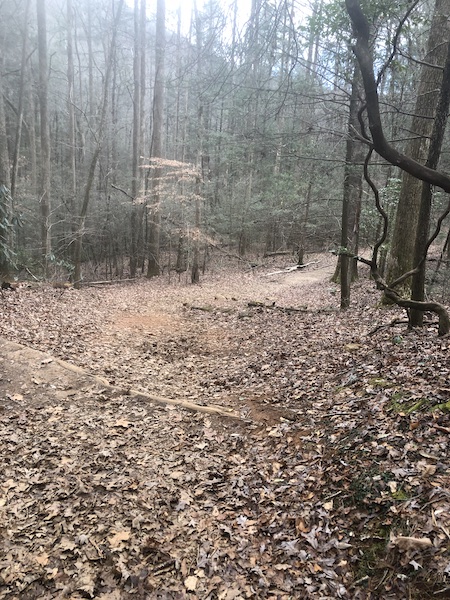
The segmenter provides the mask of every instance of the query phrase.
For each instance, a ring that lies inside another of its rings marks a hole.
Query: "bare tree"
[[[39,67],[39,85],[38,89],[40,124],[40,160],[39,199],[41,210],[41,251],[45,276],[48,277],[49,273],[49,263],[51,255],[51,212],[50,189],[51,185],[50,176],[51,165],[50,158],[50,131],[48,113],[48,64],[47,31],[46,0],[36,0],[37,12],[38,45]]]
[[[96,135],[96,143],[93,154],[91,158],[87,179],[84,190],[82,203],[79,215],[75,243],[74,259],[75,264],[74,269],[74,278],[75,286],[79,287],[81,283],[81,275],[82,243],[84,234],[85,224],[89,206],[91,191],[94,181],[95,173],[102,146],[103,137],[107,113],[109,95],[114,52],[116,44],[117,31],[120,20],[124,0],[119,0],[114,20],[111,39],[106,64],[103,87],[103,94],[99,110],[99,114]]]
[[[450,11],[450,0],[436,0],[435,6],[428,39],[427,50],[421,66],[415,109],[410,128],[412,134],[405,151],[411,158],[423,163],[427,161],[429,148],[442,80],[443,67],[446,58],[448,41],[450,34],[450,22],[448,18]],[[402,178],[402,184],[392,236],[391,247],[388,259],[387,281],[394,280],[402,274],[413,267],[414,249],[417,228],[420,223],[419,214],[423,186],[421,181],[411,174],[404,172]],[[411,281],[404,282],[405,292],[409,291]]]
[[[346,0],[346,7],[353,24],[356,43],[353,48],[360,66],[365,93],[365,99],[370,135],[366,131],[362,122],[362,133],[370,147],[369,157],[374,149],[382,158],[428,184],[439,187],[449,194],[450,190],[450,177],[430,166],[421,164],[412,158],[400,152],[389,143],[385,137],[380,112],[378,89],[378,82],[374,72],[374,61],[370,46],[370,25],[360,6],[359,0]],[[372,275],[377,285],[391,301],[408,310],[427,311],[435,312],[439,318],[439,334],[444,335],[450,332],[450,319],[444,306],[439,303],[411,300],[404,298],[394,289],[404,281],[419,271],[421,265],[416,265],[414,269],[404,273],[388,286],[382,278],[378,270],[377,260],[379,248],[386,238],[388,223],[387,215],[380,203],[377,189],[373,184],[368,174],[368,158],[365,167],[365,175],[374,192],[378,211],[382,215],[384,223],[383,235],[380,240],[376,243],[371,261],[361,259],[370,266]],[[439,105],[448,113],[450,95],[447,88],[450,87],[450,47],[449,45],[440,96]],[[425,243],[421,260],[424,261],[430,245],[438,235],[443,221],[450,212],[450,201],[446,208],[439,218],[435,230]]]
[[[3,94],[3,72],[0,73],[0,184],[10,188],[11,186],[8,145],[4,105]],[[0,54],[0,65],[1,71],[3,71],[3,61]]]
[[[8,278],[10,274],[12,247],[11,233],[12,229],[11,225],[12,217],[12,197],[10,193],[10,171],[4,107],[3,96],[3,72],[0,72],[0,277],[4,278]],[[0,59],[0,66],[3,67],[3,61]]]
[[[130,261],[130,277],[136,277],[138,257],[138,243],[140,236],[142,214],[141,205],[138,200],[138,195],[141,190],[142,178],[142,170],[140,166],[141,156],[143,152],[143,125],[145,90],[145,27],[146,23],[145,0],[135,0],[134,7],[134,32],[135,36],[133,66],[134,83],[133,100],[133,130],[132,153],[132,175],[131,194],[133,203],[131,209],[131,238]]]
[[[11,194],[14,198],[15,192],[21,143],[24,113],[25,95],[25,81],[27,64],[28,42],[28,22],[31,0],[27,0],[25,6],[22,33],[21,64],[17,114],[17,118],[14,147],[13,152],[11,176]]]
[[[155,77],[153,101],[153,123],[151,153],[151,158],[162,158],[163,150],[162,146],[163,134],[164,88],[165,58],[165,0],[157,0],[155,55]],[[151,185],[152,191],[152,204],[150,214],[149,246],[147,277],[152,277],[160,274],[160,257],[161,199],[159,191],[162,174],[162,168],[156,164],[153,168]]]
[[[69,203],[71,215],[71,230],[72,236],[71,243],[76,237],[76,224],[75,220],[76,208],[77,182],[76,161],[75,110],[74,87],[75,83],[74,78],[73,32],[73,22],[74,18],[73,0],[67,0],[66,8],[67,14],[67,81],[68,85],[67,96],[68,126],[68,137],[67,160],[69,168]],[[74,259],[76,254],[72,252]]]

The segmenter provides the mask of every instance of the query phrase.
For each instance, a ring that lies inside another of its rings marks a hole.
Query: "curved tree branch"
[[[377,81],[374,74],[374,63],[372,53],[369,46],[370,28],[369,23],[361,8],[358,0],[345,0],[347,11],[352,21],[356,43],[353,47],[354,52],[360,66],[366,97],[366,105],[373,147],[379,155],[393,165],[398,167],[419,179],[450,193],[450,177],[441,172],[435,170],[423,165],[395,149],[385,138],[381,119],[379,101]]]
[[[387,216],[380,202],[378,190],[369,175],[368,166],[373,150],[390,163],[422,181],[440,188],[450,194],[450,177],[432,168],[435,164],[422,165],[408,156],[396,150],[385,138],[381,118],[378,93],[378,85],[380,77],[375,78],[373,57],[369,46],[370,28],[369,23],[360,7],[359,0],[345,0],[347,10],[352,22],[357,43],[353,48],[359,64],[364,86],[367,114],[371,138],[367,135],[361,113],[359,118],[363,137],[367,138],[371,147],[364,164],[364,175],[375,196],[376,207],[383,220],[384,227],[380,238],[375,244],[371,261],[355,257],[370,266],[371,274],[378,289],[382,290],[388,299],[407,310],[410,318],[410,311],[430,311],[436,313],[439,319],[439,335],[447,335],[450,331],[450,319],[446,308],[441,303],[404,299],[394,288],[408,278],[418,273],[425,259],[430,246],[439,233],[443,221],[450,212],[450,201],[437,223],[435,230],[424,246],[424,253],[415,268],[400,277],[390,285],[385,282],[379,272],[377,262],[379,249],[386,237],[388,223]],[[444,98],[441,90],[441,102],[448,101],[449,90]],[[446,68],[450,68],[450,45]],[[440,142],[443,131],[436,138],[436,145]],[[435,123],[435,129],[440,124]],[[441,150],[439,144],[437,151]],[[406,20],[406,15],[401,23]],[[398,39],[398,28],[396,38]]]

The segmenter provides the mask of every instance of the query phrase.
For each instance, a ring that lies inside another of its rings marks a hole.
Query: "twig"
[[[403,324],[409,324],[408,320],[397,319],[397,318],[388,323],[389,324],[383,324],[379,325],[370,331],[367,335],[370,336],[374,335],[377,332],[382,329],[393,327],[396,325]]]
[[[248,307],[253,308],[262,308],[270,310],[277,310],[281,312],[290,313],[306,312],[309,309],[306,305],[298,307],[286,307],[276,306],[275,303],[268,305],[258,301],[249,301],[247,304]]]

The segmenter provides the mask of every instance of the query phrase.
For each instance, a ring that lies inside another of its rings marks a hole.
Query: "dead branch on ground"
[[[303,269],[308,266],[315,264],[319,264],[321,262],[319,261],[311,261],[311,262],[300,265],[296,265],[284,268],[284,269],[264,274],[264,276],[272,276],[272,275],[288,273],[301,269]]]
[[[274,310],[290,314],[290,313],[294,313],[307,312],[308,308],[306,305],[299,307],[286,307],[276,306],[275,303],[268,305],[258,301],[250,301],[246,304],[251,308],[259,308],[263,309]]]

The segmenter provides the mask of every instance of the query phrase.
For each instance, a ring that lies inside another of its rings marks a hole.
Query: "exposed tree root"
[[[20,379],[25,374],[27,379],[32,380],[37,373],[39,379],[43,378],[46,383],[54,383],[57,379],[62,384],[62,374],[56,370],[58,367],[78,375],[80,379],[84,378],[92,381],[100,386],[118,394],[141,398],[162,405],[172,405],[192,411],[232,418],[240,418],[240,415],[231,409],[212,405],[201,405],[182,399],[173,399],[159,396],[133,389],[113,385],[105,378],[92,374],[80,367],[54,357],[50,355],[21,344],[14,343],[0,338],[0,353],[4,362],[13,365],[15,377]],[[69,386],[79,387],[70,380],[64,383]]]
[[[91,374],[82,369],[82,368],[58,359],[54,359],[55,362],[64,368],[79,374],[91,378],[98,383],[110,390],[125,395],[130,395],[146,399],[153,402],[164,405],[169,405],[178,406],[187,410],[235,418],[241,418],[233,410],[222,407],[209,405],[201,405],[180,399],[172,399],[158,396],[130,388],[124,388],[110,384],[105,378]]]

